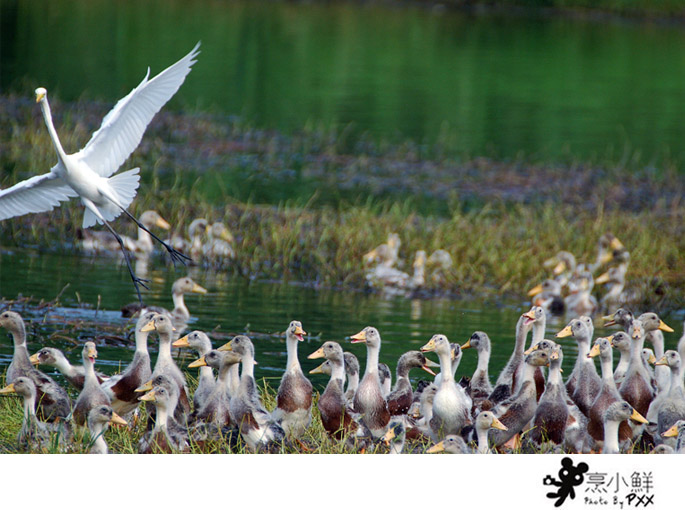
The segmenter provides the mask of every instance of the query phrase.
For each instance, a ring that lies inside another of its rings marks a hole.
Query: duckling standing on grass
[[[491,351],[491,343],[487,333],[480,331],[475,331],[468,341],[461,346],[462,351],[466,349],[473,348],[477,351],[478,357],[477,365],[470,382],[470,394],[473,401],[474,409],[479,409],[482,402],[489,397],[493,390],[490,380],[488,370]]]
[[[431,370],[430,366],[436,364],[429,360],[419,351],[409,351],[401,356],[398,361],[396,371],[397,379],[394,387],[392,391],[386,398],[387,405],[391,416],[406,415],[413,401],[413,396],[412,387],[409,378],[409,373],[412,368],[420,368],[434,376],[437,375]]]
[[[379,375],[378,361],[381,344],[381,338],[376,328],[368,326],[351,338],[353,343],[366,343],[367,349],[367,357],[365,373],[356,391],[353,402],[354,411],[361,415],[361,422],[370,432],[374,438],[380,438],[385,434],[390,418],[386,400],[383,396]]]
[[[584,316],[570,321],[568,325],[555,335],[558,339],[573,336],[578,346],[578,352],[574,368],[566,383],[567,392],[583,414],[587,416],[590,408],[599,393],[602,384],[594,363],[593,359],[588,357],[592,335]]]
[[[15,378],[14,382],[0,390],[0,394],[8,394],[15,393],[23,397],[23,409],[24,407],[22,426],[17,437],[18,442],[21,447],[30,450],[45,451],[55,445],[62,450],[71,438],[71,429],[68,422],[60,420],[51,423],[40,420],[35,411],[37,392],[36,387],[31,378],[21,376]]]
[[[536,317],[532,310],[521,315],[516,326],[516,336],[514,350],[504,368],[500,373],[498,377],[494,388],[489,398],[490,402],[497,403],[503,401],[511,396],[516,384],[516,375],[520,366],[523,361],[527,335],[531,330]]]
[[[126,426],[127,422],[112,410],[111,406],[103,405],[92,408],[88,415],[87,423],[89,428],[92,445],[89,452],[91,454],[108,454],[108,446],[104,438],[104,434],[108,429],[110,424],[116,424]]]
[[[154,428],[143,435],[139,442],[138,453],[146,454],[153,453],[177,453],[189,450],[187,429],[176,422],[171,414],[171,410],[177,408],[178,394],[178,386],[165,376],[167,384],[156,386],[150,391],[140,397],[141,401],[154,403],[155,409],[155,421]]]
[[[610,405],[605,412],[604,419],[604,446],[602,454],[615,454],[620,453],[619,434],[619,427],[620,423],[628,419],[643,424],[647,423],[646,419],[626,401],[619,401]]]
[[[119,415],[128,419],[130,414],[138,409],[140,403],[138,399],[139,395],[135,390],[152,377],[151,363],[147,345],[148,341],[149,331],[142,331],[143,327],[154,318],[155,312],[147,312],[141,314],[136,324],[135,331],[135,352],[132,360],[123,372],[113,376],[101,385],[102,390],[110,397],[112,409]]]
[[[94,366],[97,355],[97,350],[94,342],[86,342],[82,352],[83,363],[85,370],[85,381],[84,386],[74,406],[73,415],[74,422],[78,425],[86,427],[88,415],[91,409],[97,406],[104,405],[111,405],[111,400],[109,396],[101,387],[96,376]]]
[[[661,359],[657,360],[657,365],[662,366],[666,366],[671,369],[670,386],[665,397],[659,406],[657,415],[658,433],[663,438],[663,433],[679,420],[685,420],[685,389],[681,373],[681,358],[677,351],[673,350],[668,350]],[[673,443],[669,446],[675,446],[674,442]]]
[[[344,377],[345,379],[344,356],[342,348],[337,342],[329,341],[323,344],[321,348],[309,355],[308,359],[326,358],[326,362],[320,366],[310,371],[310,374],[330,372],[330,379],[323,393],[319,398],[318,405],[323,427],[330,436],[341,440],[347,432],[357,428],[347,407],[347,403],[343,391]]]
[[[347,384],[344,397],[347,403],[352,404],[356,392],[359,384],[360,376],[360,365],[356,356],[350,352],[344,352],[344,357],[345,373],[347,380]]]
[[[536,367],[548,366],[550,355],[547,350],[537,349],[524,357],[524,366],[520,388],[516,394],[502,402],[492,409],[492,413],[506,426],[508,430],[494,430],[491,435],[492,443],[496,446],[511,444],[515,449],[517,441],[516,436],[523,431],[530,421],[534,418],[537,407],[537,395],[534,377]],[[509,443],[511,439],[515,443]]]
[[[287,360],[286,370],[281,379],[277,394],[277,404],[272,414],[272,419],[280,424],[285,432],[293,438],[299,438],[311,424],[312,393],[313,389],[311,382],[305,377],[299,362],[297,352],[298,344],[303,341],[306,333],[302,328],[301,322],[295,320],[290,323],[286,332]]]
[[[529,440],[539,449],[547,440],[555,445],[563,445],[569,416],[569,411],[567,403],[568,398],[561,374],[561,366],[563,358],[563,353],[560,346],[550,342],[549,355],[549,371],[544,393],[540,397],[533,419],[533,426],[528,436]],[[542,342],[536,345],[541,346]]]
[[[6,372],[6,383],[13,383],[17,377],[29,377],[36,387],[35,411],[39,419],[51,422],[69,416],[71,409],[71,400],[66,391],[51,378],[33,366],[30,360],[26,343],[26,331],[23,319],[18,313],[11,311],[0,312],[0,326],[6,329],[11,335],[13,339],[14,349],[12,360]]]
[[[224,351],[233,351],[241,356],[242,369],[238,390],[231,396],[230,405],[231,420],[239,427],[241,436],[250,449],[254,451],[279,445],[285,438],[285,432],[281,426],[273,420],[262,404],[254,377],[254,347],[251,340],[246,335],[239,335],[217,350]]]
[[[452,372],[452,348],[446,336],[439,334],[433,336],[420,350],[424,352],[436,352],[439,358],[441,370],[441,379],[440,384],[433,400],[432,417],[430,424],[433,438],[437,440],[445,438],[446,436],[459,434],[464,426],[470,423],[471,400],[466,394],[463,387],[456,384]]]
[[[194,411],[201,409],[205,401],[215,388],[216,382],[211,366],[205,365],[199,367],[198,385],[193,396]],[[172,346],[178,348],[183,348],[188,347],[194,349],[200,357],[206,356],[212,349],[212,344],[210,338],[202,331],[196,330],[173,342]]]
[[[614,381],[613,366],[613,354],[611,342],[608,338],[598,338],[587,356],[592,358],[600,356],[601,365],[602,383],[600,391],[589,409],[588,418],[588,433],[594,443],[594,450],[602,449],[604,437],[604,418],[606,411],[612,404],[623,400]],[[632,438],[632,431],[626,422],[622,422],[619,426],[618,435],[619,443],[623,444]]]
[[[159,375],[165,375],[177,385],[177,398],[169,401],[172,406],[170,410],[177,422],[185,424],[187,415],[191,412],[185,376],[176,364],[171,353],[172,336],[175,330],[169,315],[156,313],[150,321],[141,328],[141,332],[148,332],[157,331],[159,339],[158,356],[150,379],[154,379]],[[149,417],[147,429],[151,429],[155,419],[154,414],[155,408],[148,407]],[[151,390],[151,381],[147,382],[134,390],[139,393]]]
[[[206,423],[214,423],[219,430],[232,425],[230,413],[230,404],[231,398],[237,390],[237,385],[231,380],[237,375],[240,356],[236,352],[211,350],[206,354],[187,366],[191,368],[208,368],[217,370],[218,377],[211,393],[204,399],[200,408],[196,408],[194,413],[198,421]]]

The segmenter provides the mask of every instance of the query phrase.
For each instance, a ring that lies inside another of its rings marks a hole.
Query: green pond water
[[[389,141],[445,142],[448,148],[464,154],[512,157],[521,154],[551,160],[583,160],[606,157],[616,161],[635,153],[647,164],[665,155],[682,161],[685,126],[685,31],[683,24],[658,25],[616,21],[599,22],[523,15],[478,15],[408,6],[379,6],[351,3],[234,2],[162,0],[132,1],[0,0],[0,91],[32,96],[36,86],[45,86],[52,95],[68,101],[81,98],[114,101],[137,85],[150,65],[153,75],[185,54],[201,39],[203,50],[193,71],[168,108],[186,108],[242,117],[254,125],[289,132],[309,126],[337,125],[350,140],[363,133]]]

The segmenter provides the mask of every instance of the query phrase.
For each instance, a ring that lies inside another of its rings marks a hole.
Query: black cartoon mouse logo
[[[558,474],[560,481],[548,474],[543,480],[543,484],[548,486],[553,485],[560,488],[555,492],[550,492],[545,495],[551,499],[557,499],[554,506],[557,507],[561,506],[569,495],[573,500],[575,497],[575,492],[574,487],[579,486],[584,480],[583,473],[588,472],[588,465],[583,462],[574,467],[572,458],[564,457],[561,462],[562,466]]]

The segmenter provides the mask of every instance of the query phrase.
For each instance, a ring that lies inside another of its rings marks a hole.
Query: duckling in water
[[[86,426],[88,415],[91,409],[97,406],[104,405],[111,405],[111,400],[109,396],[101,387],[94,370],[95,359],[97,358],[97,350],[94,342],[86,342],[82,352],[83,365],[85,369],[85,381],[84,386],[74,406],[73,413],[73,419],[76,424],[82,426]]]
[[[442,439],[449,435],[458,435],[463,427],[470,423],[470,413],[472,402],[465,392],[464,388],[456,384],[452,372],[452,348],[446,336],[439,334],[434,336],[420,350],[424,352],[436,352],[439,358],[441,370],[441,379],[440,384],[433,400],[432,415],[430,423],[433,438]]]
[[[112,423],[126,426],[127,422],[117,414],[113,410],[110,406],[104,405],[99,405],[90,410],[87,421],[92,445],[89,452],[91,454],[108,454],[108,446],[104,438],[104,434]]]
[[[107,251],[118,252],[120,248],[119,241],[108,231],[95,231],[88,229],[79,230],[80,243],[84,252],[93,254]],[[154,247],[151,235],[146,231],[139,227],[137,240],[127,236],[122,236],[122,240],[127,250],[136,253],[147,255],[151,254]],[[170,229],[169,223],[165,221],[157,211],[151,210],[147,210],[140,215],[139,222],[149,230],[156,227],[166,230]]]
[[[138,453],[144,454],[155,453],[177,453],[189,450],[187,429],[176,422],[171,414],[171,410],[177,408],[178,396],[178,386],[170,379],[165,376],[167,384],[156,386],[139,398],[142,401],[155,403],[155,424],[153,429],[145,433],[139,442]]]
[[[619,434],[619,426],[621,422],[629,419],[639,423],[646,424],[647,420],[626,401],[619,401],[610,405],[605,412],[604,419],[604,446],[602,454],[615,454],[620,453]]]
[[[309,426],[311,422],[312,392],[313,388],[311,382],[305,377],[299,362],[297,353],[298,343],[304,341],[305,332],[302,328],[301,322],[295,320],[290,323],[286,332],[287,360],[286,370],[281,379],[277,395],[277,405],[272,414],[273,420],[279,423],[285,432],[296,439],[301,436]]]
[[[273,420],[262,404],[254,377],[254,347],[251,340],[246,335],[238,335],[227,344],[219,348],[220,351],[228,350],[239,354],[241,358],[242,368],[238,390],[231,396],[230,405],[231,420],[239,427],[241,436],[251,450],[255,451],[264,447],[268,448],[283,441],[285,437],[285,432],[281,426]]]
[[[18,313],[11,311],[5,311],[0,314],[0,327],[7,329],[13,338],[14,350],[12,360],[6,372],[6,383],[13,383],[17,377],[29,377],[36,387],[35,411],[39,419],[51,422],[69,416],[71,409],[71,400],[66,391],[62,388],[50,377],[34,367],[30,360],[26,343],[26,331],[24,321]]]
[[[378,246],[363,256],[364,264],[366,265],[370,265],[375,263],[387,267],[392,267],[397,262],[399,250],[401,243],[400,237],[396,232],[388,234],[387,242]]]
[[[562,315],[565,311],[565,304],[562,295],[562,287],[559,281],[552,279],[547,279],[527,292],[530,297],[532,305],[542,307],[546,313],[554,315]]]
[[[30,377],[20,376],[15,378],[13,382],[0,390],[0,394],[8,394],[15,393],[23,398],[23,417],[22,426],[17,437],[19,445],[28,450],[34,450],[45,451],[55,444],[60,448],[64,448],[71,438],[71,431],[68,422],[61,420],[50,423],[40,420],[35,411],[37,394],[37,388]]]
[[[78,391],[82,391],[85,380],[85,368],[81,365],[72,365],[68,360],[62,351],[56,348],[48,347],[44,347],[30,357],[31,363],[35,365],[44,365],[56,368],[69,383]],[[96,375],[100,384],[109,378],[101,373],[96,371]]]
[[[382,393],[379,375],[378,361],[381,344],[381,338],[376,328],[369,326],[350,338],[353,343],[366,342],[367,350],[367,359],[365,373],[354,396],[353,405],[354,411],[360,414],[361,422],[370,432],[374,438],[379,438],[384,435],[390,419],[387,403]]]
[[[344,362],[345,357],[341,347],[337,342],[327,341],[316,351],[308,356],[308,359],[326,358],[326,362],[320,366],[310,371],[310,374],[321,373],[327,373],[331,376],[323,394],[319,397],[318,406],[323,426],[329,436],[339,439],[343,438],[346,432],[356,429],[356,426],[347,407],[347,403],[343,391],[343,387],[345,375]]]
[[[174,306],[173,310],[170,312],[163,308],[154,306],[143,308],[144,311],[153,311],[158,313],[170,315],[175,328],[180,330],[184,328],[190,318],[190,313],[184,301],[184,295],[187,293],[206,294],[207,290],[195,282],[190,277],[186,276],[176,280],[172,286],[172,298]],[[141,305],[137,302],[122,307],[122,317],[131,317],[141,310]]]
[[[206,364],[204,365],[199,365],[199,370],[198,385],[193,396],[194,409],[197,410],[201,409],[205,402],[216,386],[216,380],[213,374],[211,365]],[[210,339],[206,334],[198,329],[171,343],[173,347],[182,348],[188,347],[196,351],[200,358],[206,356],[212,349],[212,344]]]
[[[202,248],[202,253],[205,259],[209,261],[212,266],[220,266],[224,263],[225,259],[231,259],[235,258],[235,252],[233,246],[235,241],[233,236],[223,222],[215,222],[209,227],[208,232],[209,240]]]

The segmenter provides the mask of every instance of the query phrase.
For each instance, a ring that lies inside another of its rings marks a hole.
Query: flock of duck
[[[389,367],[380,362],[381,333],[372,325],[349,337],[351,342],[367,344],[366,368],[362,376],[358,359],[338,342],[327,341],[307,357],[324,361],[309,373],[327,373],[330,382],[318,397],[299,362],[298,345],[307,335],[299,321],[293,320],[286,331],[287,364],[278,388],[275,409],[268,411],[254,375],[255,349],[251,338],[241,334],[215,350],[207,333],[197,330],[180,337],[190,315],[182,297],[186,292],[207,292],[187,276],[173,284],[174,309],[144,308],[137,312],[134,358],[122,373],[108,377],[96,371],[97,347],[92,341],[83,344],[82,366],[72,366],[60,350],[46,346],[31,356],[27,350],[25,322],[18,313],[8,310],[0,313],[0,325],[13,336],[14,353],[1,394],[16,394],[23,398],[23,421],[17,437],[20,446],[31,451],[68,450],[74,437],[86,437],[91,453],[107,453],[106,432],[110,425],[146,427],[138,445],[138,453],[185,452],[213,441],[232,451],[279,452],[285,445],[304,451],[311,450],[313,415],[318,414],[329,441],[344,442],[344,450],[398,453],[583,452],[626,452],[685,453],[685,391],[680,361],[685,354],[685,333],[674,350],[665,350],[664,332],[674,332],[653,311],[636,316],[623,306],[604,318],[606,324],[623,328],[607,338],[594,338],[594,323],[590,315],[577,315],[551,339],[546,338],[548,300],[537,295],[530,310],[521,315],[516,325],[514,347],[509,360],[492,385],[488,369],[492,345],[486,332],[477,331],[462,345],[451,343],[444,334],[436,334],[419,350],[408,351],[397,360],[394,386]],[[172,356],[172,347],[193,349],[199,357],[186,368],[198,370],[197,385],[191,395],[186,376]],[[573,337],[578,347],[574,367],[564,382],[562,375],[563,348],[557,339]],[[478,353],[475,373],[456,379],[460,361],[469,348]],[[76,400],[36,365],[55,367],[78,394]],[[408,374],[416,367],[433,376],[413,387]],[[158,337],[158,356],[153,366],[147,346],[152,332]],[[137,424],[144,403],[148,422]],[[438,364],[428,358],[429,352],[437,354]],[[614,350],[621,357],[614,367]],[[594,360],[600,358],[599,374]]]

